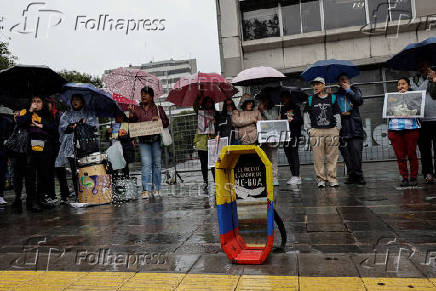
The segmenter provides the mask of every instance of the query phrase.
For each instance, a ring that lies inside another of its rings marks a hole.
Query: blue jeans
[[[160,141],[156,141],[152,143],[139,144],[140,153],[141,157],[142,171],[142,186],[144,191],[160,190],[161,186],[161,148]]]

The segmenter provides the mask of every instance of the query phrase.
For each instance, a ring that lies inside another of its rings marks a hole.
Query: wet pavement
[[[185,274],[268,275],[306,277],[399,278],[436,278],[436,185],[422,185],[413,189],[397,189],[399,181],[396,164],[392,162],[364,164],[364,170],[368,184],[364,186],[343,185],[343,167],[338,170],[341,184],[339,188],[317,189],[311,166],[302,166],[303,185],[299,188],[292,188],[285,183],[289,176],[289,168],[280,168],[280,186],[274,190],[275,208],[283,219],[288,238],[284,252],[272,252],[266,262],[259,266],[232,265],[220,248],[219,234],[213,188],[206,195],[195,181],[201,180],[199,173],[183,174],[185,185],[164,185],[161,198],[79,209],[62,206],[39,213],[14,213],[9,206],[0,211],[0,271],[25,271],[136,272],[165,272]],[[280,235],[276,226],[275,233],[275,247],[280,245]],[[12,202],[13,194],[8,192],[5,200]]]

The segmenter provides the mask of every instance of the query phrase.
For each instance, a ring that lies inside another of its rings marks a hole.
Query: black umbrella
[[[302,103],[306,101],[308,97],[309,96],[300,89],[302,88],[296,87],[287,87],[282,86],[278,87],[266,87],[262,89],[260,93],[256,95],[256,99],[260,99],[264,96],[270,97],[272,101],[275,105],[277,105],[281,104],[281,94],[284,92],[290,92],[292,98],[295,103]]]
[[[33,96],[38,95],[41,97],[48,96],[60,92],[67,81],[57,73],[48,67],[44,66],[34,66],[16,65],[16,66],[0,71],[0,104],[7,106],[13,109],[20,109],[27,105]]]

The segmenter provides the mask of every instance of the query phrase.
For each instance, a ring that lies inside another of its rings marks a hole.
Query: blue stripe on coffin
[[[236,201],[233,202],[220,205],[217,205],[217,210],[219,226],[220,235],[222,235],[237,228],[238,224]]]
[[[269,203],[271,204],[267,204],[267,230],[268,236],[269,236],[273,235],[274,225],[274,215],[273,202]]]

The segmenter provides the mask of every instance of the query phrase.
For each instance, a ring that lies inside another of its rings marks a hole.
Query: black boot
[[[361,176],[357,178],[356,179],[356,184],[361,185],[366,185],[366,183],[365,179]]]
[[[356,180],[355,177],[354,177],[351,175],[347,176],[349,177],[344,181],[344,184],[350,185],[351,184],[355,184]]]
[[[11,209],[13,209],[19,213],[21,213],[23,210],[22,206],[22,202],[20,198],[15,198],[15,199],[11,207],[13,208]]]

